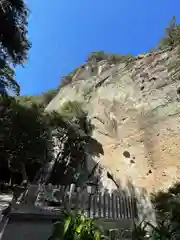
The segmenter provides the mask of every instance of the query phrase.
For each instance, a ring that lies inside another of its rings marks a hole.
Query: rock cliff
[[[179,71],[173,67],[177,60],[176,50],[167,50],[138,56],[119,64],[112,64],[109,60],[101,61],[95,64],[84,64],[75,72],[71,83],[61,88],[58,93],[46,108],[46,111],[59,110],[63,103],[69,100],[83,102],[84,109],[86,109],[90,118],[95,126],[94,137],[103,145],[104,153],[99,160],[104,169],[103,185],[115,184],[106,177],[106,171],[111,172],[115,179],[119,181],[125,187],[130,180],[135,187],[141,187],[146,189],[150,192],[158,191],[160,189],[169,187],[172,183],[180,179],[180,87],[180,82]]]

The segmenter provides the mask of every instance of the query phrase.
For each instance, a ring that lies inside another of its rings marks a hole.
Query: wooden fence
[[[124,192],[118,191],[113,191],[112,193],[107,190],[99,190],[94,187],[89,186],[82,190],[81,188],[76,188],[74,184],[70,184],[72,185],[67,188],[64,186],[41,186],[38,192],[36,201],[36,205],[47,206],[51,207],[55,206],[60,206],[61,209],[64,204],[71,209],[78,209],[79,212],[82,213],[91,218],[100,218],[116,220],[125,219],[134,219],[136,216],[136,201],[134,197],[126,195]]]

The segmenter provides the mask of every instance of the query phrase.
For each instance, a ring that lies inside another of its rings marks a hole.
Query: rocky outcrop
[[[66,101],[71,100],[79,101],[84,103],[84,107],[88,112],[90,118],[95,126],[94,137],[103,145],[104,153],[99,160],[104,169],[103,178],[103,185],[114,184],[106,176],[106,171],[109,171],[122,186],[127,186],[127,182],[131,182],[136,187],[142,187],[151,192],[168,187],[180,178],[180,101],[180,78],[178,78],[178,71],[171,67],[177,60],[177,55],[175,50],[167,50],[167,51],[141,55],[118,65],[111,64],[107,61],[97,62],[96,74],[92,71],[90,67],[83,67],[79,73],[76,70],[76,75],[70,84],[62,88],[53,100],[47,106],[46,111],[59,110],[62,104]]]

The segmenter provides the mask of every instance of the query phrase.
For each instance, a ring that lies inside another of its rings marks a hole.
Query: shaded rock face
[[[177,73],[169,68],[170,65],[176,60],[176,55],[175,51],[165,51],[160,53],[147,54],[139,57],[131,62],[122,63],[116,66],[107,64],[109,62],[97,63],[97,75],[89,74],[88,68],[88,78],[82,79],[83,75],[81,71],[81,78],[79,81],[77,73],[75,81],[61,89],[57,95],[49,104],[46,109],[47,111],[58,110],[65,101],[72,100],[76,100],[84,103],[84,107],[88,112],[93,124],[95,125],[94,136],[103,146],[104,154],[100,160],[103,167],[104,171],[110,171],[118,182],[123,186],[127,186],[127,182],[131,181],[134,187],[140,187],[144,188],[149,192],[157,191],[168,187],[180,178],[180,108],[179,95],[180,79],[175,76]],[[110,180],[106,178],[106,174],[104,174],[103,184],[108,185]]]

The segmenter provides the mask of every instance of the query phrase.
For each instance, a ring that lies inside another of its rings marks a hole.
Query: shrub
[[[126,55],[114,54],[106,53],[103,51],[98,51],[96,52],[92,52],[87,58],[86,62],[95,62],[97,63],[103,60],[106,60],[113,64],[115,64],[125,62],[131,58],[133,58],[133,56],[131,55]]]
[[[180,45],[180,26],[176,21],[176,17],[174,16],[170,22],[167,28],[166,29],[166,33],[164,37],[159,41],[158,48],[160,50],[162,50],[170,47],[173,48],[179,45]]]
[[[60,110],[61,114],[66,118],[71,121],[80,129],[84,131],[87,135],[91,135],[92,132],[94,128],[94,124],[93,126],[88,118],[88,113],[83,110],[82,103],[77,101],[68,101],[64,103]]]
[[[85,240],[99,240],[104,239],[104,237],[103,232],[101,228],[97,226],[95,221],[86,217],[86,216],[74,213],[67,213],[65,212],[61,217],[59,221],[55,222],[52,234],[49,240],[70,240],[74,239]]]

